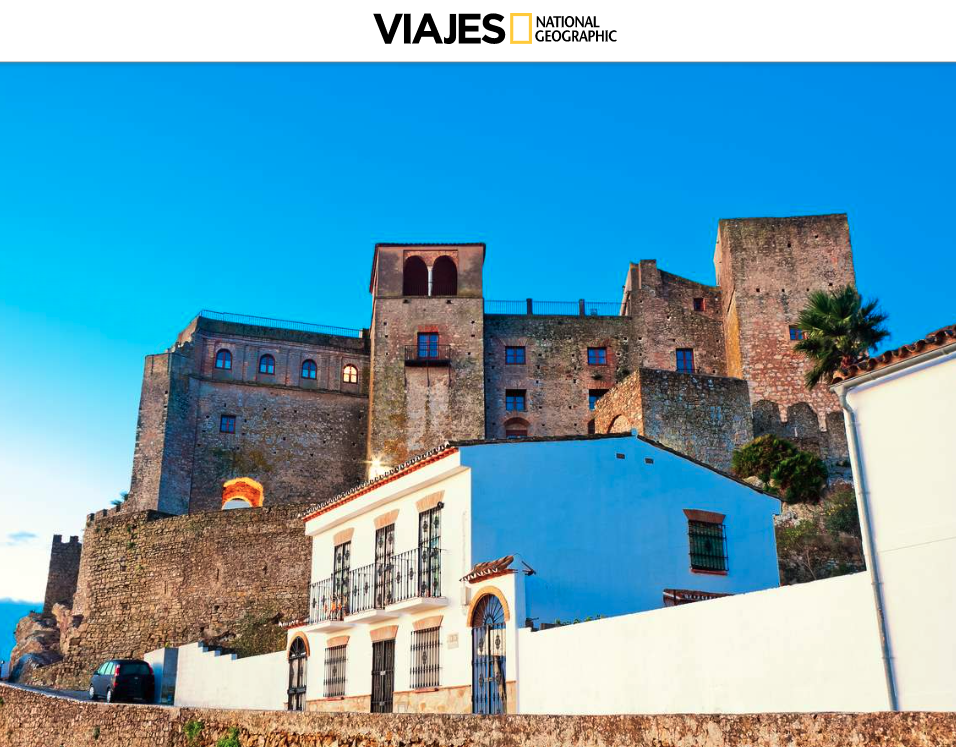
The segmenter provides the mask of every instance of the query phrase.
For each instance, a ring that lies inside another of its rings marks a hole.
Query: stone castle
[[[732,449],[766,432],[786,436],[838,469],[847,454],[839,402],[824,386],[809,393],[802,384],[806,363],[793,349],[796,319],[811,292],[855,283],[847,217],[840,215],[720,220],[714,256],[716,285],[703,284],[663,271],[653,259],[629,264],[620,302],[495,301],[484,298],[485,244],[376,244],[370,282],[371,326],[353,330],[210,312],[196,316],[167,351],[146,357],[129,498],[120,509],[89,515],[83,544],[54,542],[45,610],[55,617],[62,662],[32,672],[40,680],[75,684],[100,660],[202,638],[253,651],[246,629],[254,622],[294,619],[306,609],[310,550],[298,518],[304,506],[317,504],[447,441],[558,436],[638,430],[641,434],[718,469],[729,469]],[[260,507],[255,511],[219,511],[238,504]]]

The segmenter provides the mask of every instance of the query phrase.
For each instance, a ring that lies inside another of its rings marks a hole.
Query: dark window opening
[[[506,346],[506,364],[516,365],[521,364],[525,364],[526,360],[526,349],[522,346]]]
[[[424,260],[420,257],[414,256],[408,258],[405,262],[403,276],[403,296],[428,296],[428,270]]]
[[[410,683],[412,689],[436,687],[440,686],[440,627],[413,631],[411,647],[411,660]]]
[[[439,337],[437,333],[418,333],[418,358],[438,358],[438,341]]]
[[[597,401],[606,393],[607,389],[589,389],[589,409],[593,410]]]
[[[506,410],[511,411],[526,411],[526,390],[512,389],[507,389],[505,398]]]
[[[457,296],[457,268],[454,261],[449,257],[445,256],[441,256],[434,263],[432,269],[432,286],[430,295],[435,296]]]
[[[588,365],[607,365],[607,351],[606,347],[590,347],[587,349]]]
[[[259,373],[270,375],[274,375],[275,371],[275,358],[271,355],[267,354],[262,356],[261,357],[259,363]]]
[[[704,298],[700,297],[693,299],[693,310],[699,312],[704,311],[705,305]]]
[[[215,367],[218,369],[227,370],[231,370],[232,364],[232,356],[229,350],[222,349],[217,352],[215,360]]]
[[[441,597],[441,563],[440,550],[441,528],[441,513],[442,503],[434,508],[419,513],[419,565],[418,574],[419,584],[418,595],[422,597]]]
[[[332,598],[330,619],[337,620],[342,620],[345,615],[349,614],[350,570],[350,562],[351,542],[346,542],[334,547],[332,586]]]
[[[301,637],[297,637],[292,642],[289,653],[289,679],[287,707],[288,711],[305,711],[305,706],[307,675],[307,651],[305,643]]]
[[[689,520],[688,529],[691,569],[696,570],[719,572],[726,572],[728,568],[727,544],[724,524]]]
[[[309,359],[302,362],[301,377],[303,379],[308,379],[315,380],[317,377],[317,365],[313,360]]]
[[[394,680],[394,657],[395,639],[373,642],[372,687],[371,703],[370,712],[375,713],[391,713],[393,708]]]
[[[805,334],[803,330],[798,327],[794,326],[789,326],[789,336],[791,341],[799,341],[805,339]]]
[[[220,432],[225,433],[235,433],[236,425],[236,417],[232,415],[222,415],[220,422]]]
[[[694,360],[693,349],[689,348],[676,349],[676,370],[680,372],[694,373]]]
[[[326,648],[325,659],[324,697],[341,697],[345,696],[347,652],[347,645]]]

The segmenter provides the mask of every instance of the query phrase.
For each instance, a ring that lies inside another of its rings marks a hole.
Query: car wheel
[[[111,688],[107,688],[105,699],[107,703],[112,703],[113,701],[113,693]]]
[[[90,701],[94,701],[97,699],[95,689],[95,687],[91,685],[89,689],[89,697]]]

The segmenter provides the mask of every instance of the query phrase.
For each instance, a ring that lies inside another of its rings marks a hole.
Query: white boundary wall
[[[872,591],[867,572],[853,575],[539,631],[520,630],[518,644],[518,708],[520,713],[555,714],[803,712],[812,711],[874,711],[887,709],[888,705]]]
[[[288,670],[285,651],[239,659],[233,654],[223,654],[206,648],[199,642],[179,647],[175,702],[175,706],[240,709],[285,710]]]

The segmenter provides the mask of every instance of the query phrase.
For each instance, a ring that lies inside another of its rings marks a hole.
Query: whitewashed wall
[[[887,700],[869,575],[860,574],[539,631],[520,630],[518,645],[518,707],[520,713],[559,714],[674,713],[733,713],[791,711],[870,711],[887,709]]]
[[[956,578],[956,482],[951,471],[956,454],[956,354],[941,358],[860,385],[848,393],[847,400],[856,413],[858,439],[862,457],[860,465],[868,491],[873,521],[873,535],[882,575],[889,643],[896,679],[899,703],[903,710],[956,710]]]
[[[288,664],[285,651],[239,659],[232,655],[221,655],[212,650],[208,650],[198,642],[179,647],[175,702],[175,706],[244,709],[281,710],[286,708],[288,677]]]

